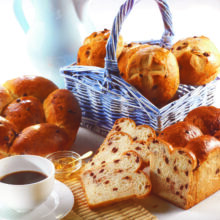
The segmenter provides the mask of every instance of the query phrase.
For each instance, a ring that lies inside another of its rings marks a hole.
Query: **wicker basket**
[[[110,37],[107,44],[106,49],[105,68],[101,68],[92,66],[83,66],[73,65],[61,68],[61,74],[64,76],[67,89],[73,92],[78,100],[81,107],[83,116],[81,126],[88,128],[102,135],[106,135],[113,125],[116,119],[123,117],[128,117],[133,119],[138,124],[147,124],[154,128],[156,131],[160,131],[166,127],[184,118],[190,110],[203,105],[212,105],[214,102],[214,98],[217,79],[203,86],[198,86],[180,85],[177,93],[178,99],[159,109],[143,96],[132,86],[123,80],[119,75],[116,57],[116,47],[118,38],[122,23],[133,7],[135,2],[134,0],[127,0],[120,8],[120,10],[114,21]],[[162,17],[164,23],[165,31],[162,36],[161,40],[149,41],[146,43],[154,44],[158,44],[163,47],[170,47],[173,34],[171,16],[169,8],[165,1],[166,0],[155,0],[159,7]]]

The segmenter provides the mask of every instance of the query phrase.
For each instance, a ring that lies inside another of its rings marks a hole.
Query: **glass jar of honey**
[[[66,181],[71,180],[74,176],[75,172],[76,172],[81,168],[82,164],[82,160],[80,158],[79,160],[80,156],[78,153],[71,151],[57,151],[46,156],[46,158],[52,161],[55,167],[55,178],[63,182]]]

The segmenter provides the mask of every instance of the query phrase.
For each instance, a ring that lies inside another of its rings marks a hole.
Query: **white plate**
[[[38,207],[32,211],[27,213],[18,213],[11,209],[0,203],[0,219],[3,220],[35,220],[53,220],[60,219],[67,215],[71,210],[74,204],[74,198],[72,193],[70,189],[64,184],[56,180],[55,181],[54,190],[46,201]]]

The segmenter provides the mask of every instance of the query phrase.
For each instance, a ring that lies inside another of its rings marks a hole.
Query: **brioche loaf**
[[[118,159],[111,162],[84,172],[81,177],[82,182],[86,197],[90,208],[95,208],[123,200],[132,198],[136,197],[141,198],[149,194],[151,190],[151,183],[148,177],[144,172],[140,170],[142,162],[141,158],[133,151],[127,151],[122,154]]]
[[[84,41],[83,45],[79,48],[77,58],[77,65],[85,65],[103,67],[105,62],[104,59],[106,55],[106,46],[108,39],[110,35],[110,30],[104,29],[103,31],[95,32],[88,36]],[[123,45],[123,40],[121,36],[119,36],[117,47],[116,56],[118,57],[121,52]]]
[[[220,189],[220,153],[219,128],[220,120],[217,119],[218,115],[218,109],[211,107],[199,107],[189,113],[184,122],[179,122],[163,130],[159,137],[153,138],[149,141],[149,146],[151,153],[150,160],[150,164],[152,187],[152,191],[157,195],[165,199],[182,208],[187,209],[193,206],[213,193]],[[216,137],[212,136],[215,132]],[[215,119],[213,123],[210,120]],[[216,127],[213,129],[213,124]]]
[[[190,37],[179,41],[174,44],[172,48],[172,51],[176,57],[180,68],[180,83],[184,84],[197,85],[203,85],[215,79],[219,72],[220,64],[220,54],[218,50],[212,42],[207,37],[201,36],[199,37]]]
[[[0,90],[0,109],[1,107],[0,128],[1,132],[0,139],[0,152],[5,155],[16,154],[35,154],[44,156],[49,153],[59,150],[69,149],[72,147],[81,119],[81,111],[77,101],[74,96],[70,91],[63,89],[59,89],[54,83],[47,79],[39,76],[22,76],[5,82]]]
[[[128,61],[127,66],[127,70],[128,82],[135,87],[148,99],[154,104],[158,106],[162,106],[172,99],[175,95],[179,85],[179,68],[175,56],[168,50],[164,48],[157,46],[151,46],[144,48],[142,48],[132,55]]]

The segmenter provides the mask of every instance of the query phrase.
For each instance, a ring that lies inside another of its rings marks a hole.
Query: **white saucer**
[[[72,193],[70,189],[64,184],[56,180],[55,181],[54,190],[46,201],[38,207],[32,211],[27,213],[18,213],[11,209],[0,203],[0,220],[49,220],[53,220],[60,219],[67,215],[71,210],[74,204],[74,198]]]

